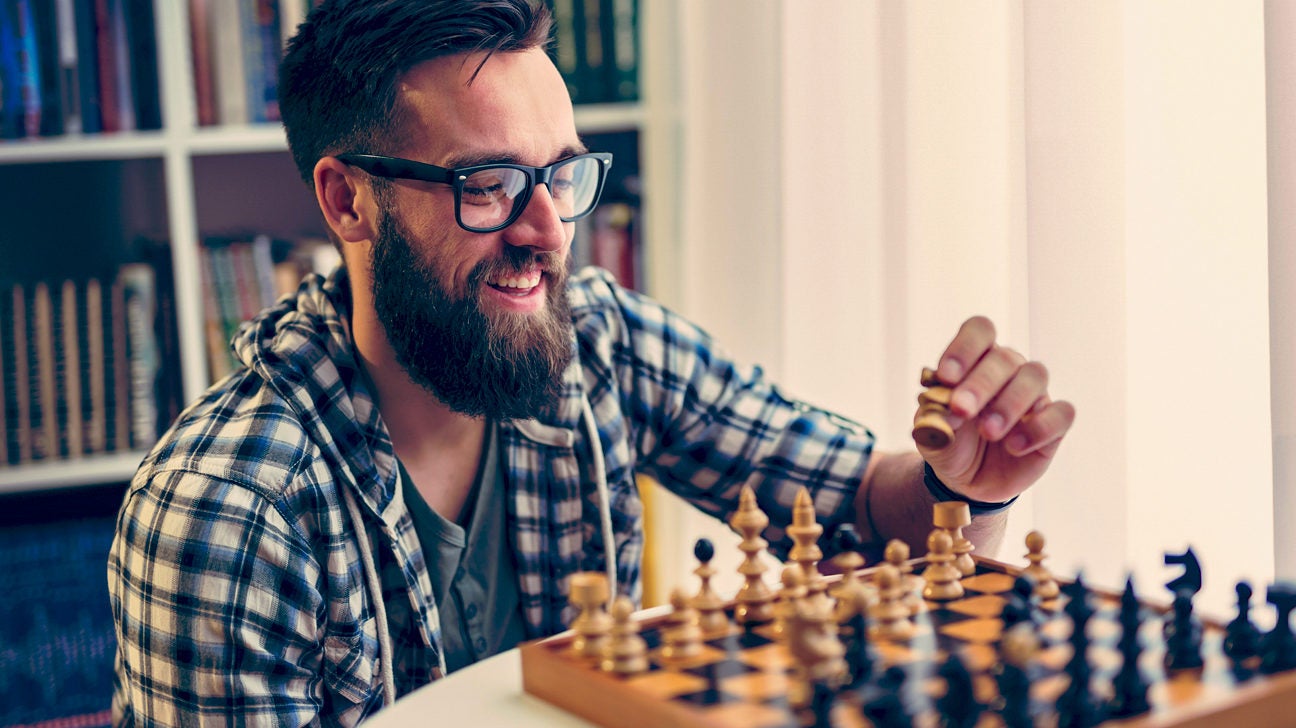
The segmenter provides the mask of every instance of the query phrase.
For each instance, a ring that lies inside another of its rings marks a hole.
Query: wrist
[[[989,502],[976,500],[968,497],[951,489],[939,479],[931,465],[924,460],[923,465],[923,482],[929,492],[937,502],[954,501],[959,501],[967,503],[972,516],[990,515],[1005,511],[1017,500],[1017,496],[1002,502]]]

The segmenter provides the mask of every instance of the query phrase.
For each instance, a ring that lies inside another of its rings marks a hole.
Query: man
[[[550,20],[542,6],[522,0],[339,0],[318,7],[294,39],[281,69],[281,106],[293,156],[314,193],[345,265],[326,279],[308,277],[297,293],[244,326],[232,345],[245,365],[184,412],[143,464],[124,501],[109,570],[119,641],[115,718],[120,724],[222,722],[350,725],[444,672],[567,625],[565,586],[574,571],[605,570],[619,591],[638,598],[642,527],[634,474],[649,474],[708,513],[727,517],[743,484],[751,484],[773,523],[766,535],[783,555],[793,493],[806,485],[826,526],[854,521],[872,543],[898,535],[921,547],[936,499],[971,499],[979,515],[970,531],[985,543],[997,539],[1007,503],[1041,476],[1073,418],[1071,405],[1049,400],[1044,368],[995,343],[993,327],[980,317],[966,323],[940,358],[939,376],[954,388],[955,444],[943,451],[882,456],[858,425],[785,397],[755,370],[729,362],[704,332],[594,270],[567,277],[572,222],[594,206],[610,159],[582,145],[562,80],[544,51]]]

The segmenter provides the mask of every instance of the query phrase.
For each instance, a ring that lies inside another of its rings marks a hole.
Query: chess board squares
[[[965,646],[960,650],[960,654],[970,672],[974,673],[989,672],[999,661],[999,654],[996,648],[990,644],[970,644]]]
[[[978,618],[959,621],[944,625],[939,628],[940,633],[967,643],[980,644],[992,643],[1000,638],[1003,622],[997,618]]]
[[[1122,658],[1119,652],[1111,648],[1100,646],[1090,646],[1087,653],[1090,666],[1094,673],[1114,672],[1120,668]],[[1066,643],[1062,643],[1047,648],[1041,651],[1037,656],[1038,663],[1049,670],[1064,671],[1066,666],[1072,655],[1072,646]]]
[[[689,658],[679,658],[669,659],[663,656],[663,647],[650,651],[649,658],[653,663],[668,669],[689,669],[712,663],[725,658],[725,653],[721,650],[706,644],[701,644],[699,655]]]
[[[1013,585],[1014,578],[1006,574],[991,572],[964,578],[961,581],[965,589],[986,594],[995,594],[1009,592]]]
[[[678,696],[703,691],[708,687],[708,681],[704,678],[688,673],[671,670],[656,670],[625,679],[626,686],[661,699],[672,699]]]
[[[760,647],[756,647],[739,652],[734,656],[743,664],[762,670],[778,670],[790,668],[792,664],[792,659],[786,647],[778,643],[771,643]]]
[[[1120,624],[1113,620],[1096,616],[1088,623],[1087,634],[1091,642],[1114,643],[1119,639],[1121,629]],[[1041,637],[1046,643],[1065,641],[1070,637],[1072,624],[1069,618],[1056,618],[1048,620],[1040,629]]]
[[[786,696],[789,686],[786,672],[782,670],[756,670],[724,678],[720,683],[721,689],[725,692],[734,695],[746,700],[757,701],[767,701]]]
[[[722,726],[736,728],[785,728],[788,724],[788,716],[786,709],[766,704],[740,702],[725,703],[704,709],[702,713],[708,726]]]
[[[983,594],[961,599],[946,603],[944,608],[954,612],[974,617],[983,618],[997,617],[1002,613],[1005,602],[1005,598],[994,595]]]

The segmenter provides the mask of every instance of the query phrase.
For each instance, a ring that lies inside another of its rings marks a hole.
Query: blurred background
[[[591,148],[614,151],[617,161],[601,210],[577,229],[574,259],[603,266],[706,327],[740,359],[760,363],[788,392],[869,425],[883,450],[907,450],[920,368],[933,363],[964,319],[982,313],[995,320],[1002,341],[1049,365],[1052,393],[1077,405],[1078,421],[1048,475],[1014,507],[1001,560],[1020,564],[1026,531],[1042,531],[1053,570],[1115,588],[1131,573],[1145,598],[1166,600],[1164,554],[1193,546],[1205,568],[1199,612],[1227,618],[1236,579],[1296,578],[1293,469],[1296,278],[1296,2],[981,0],[953,3],[887,0],[549,0],[558,18],[555,58],[577,105],[577,123]],[[236,327],[307,272],[333,264],[313,199],[296,183],[278,121],[273,64],[310,0],[9,0],[0,5],[0,206],[8,222],[0,237],[0,425],[0,584],[11,598],[0,604],[0,725],[106,725],[113,642],[103,563],[123,487],[161,428],[230,366],[223,344]],[[646,482],[650,504],[647,603],[662,603],[672,587],[693,585],[692,541],[703,534],[718,541],[721,589],[737,587],[735,536]],[[103,51],[118,59],[107,74],[95,66]]]

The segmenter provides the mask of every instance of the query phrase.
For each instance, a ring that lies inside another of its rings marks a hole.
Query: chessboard
[[[1177,595],[1174,609],[1138,601],[1129,583],[1123,593],[1089,588],[1081,577],[1052,581],[1040,571],[1041,536],[1028,538],[1030,565],[1020,567],[970,554],[970,568],[936,598],[924,598],[926,571],[952,560],[948,539],[933,532],[931,557],[909,560],[906,548],[888,548],[887,563],[854,569],[851,557],[833,560],[848,567],[838,576],[805,575],[816,566],[804,555],[784,572],[783,588],[771,594],[771,621],[739,617],[752,604],[729,599],[699,613],[692,605],[707,600],[710,552],[700,547],[702,591],[690,600],[674,593],[671,613],[636,620],[624,599],[609,614],[596,604],[608,597],[596,574],[583,575],[572,599],[588,605],[571,632],[521,646],[523,690],[600,726],[623,728],[798,728],[802,726],[1179,726],[1296,726],[1296,665],[1273,665],[1259,645],[1272,637],[1252,628],[1249,648],[1239,648],[1236,628],[1192,615],[1190,597],[1201,584],[1194,555],[1167,555],[1167,564],[1184,564],[1187,574],[1169,585]],[[855,619],[813,621],[815,599],[822,600],[820,615],[841,615],[849,593],[862,594]],[[1291,611],[1281,586],[1277,600],[1283,621]],[[641,640],[638,650],[621,651],[627,640]],[[1132,655],[1137,670],[1125,668],[1125,655]],[[1021,592],[1025,583],[1044,592]],[[1243,606],[1239,619],[1250,626]]]

